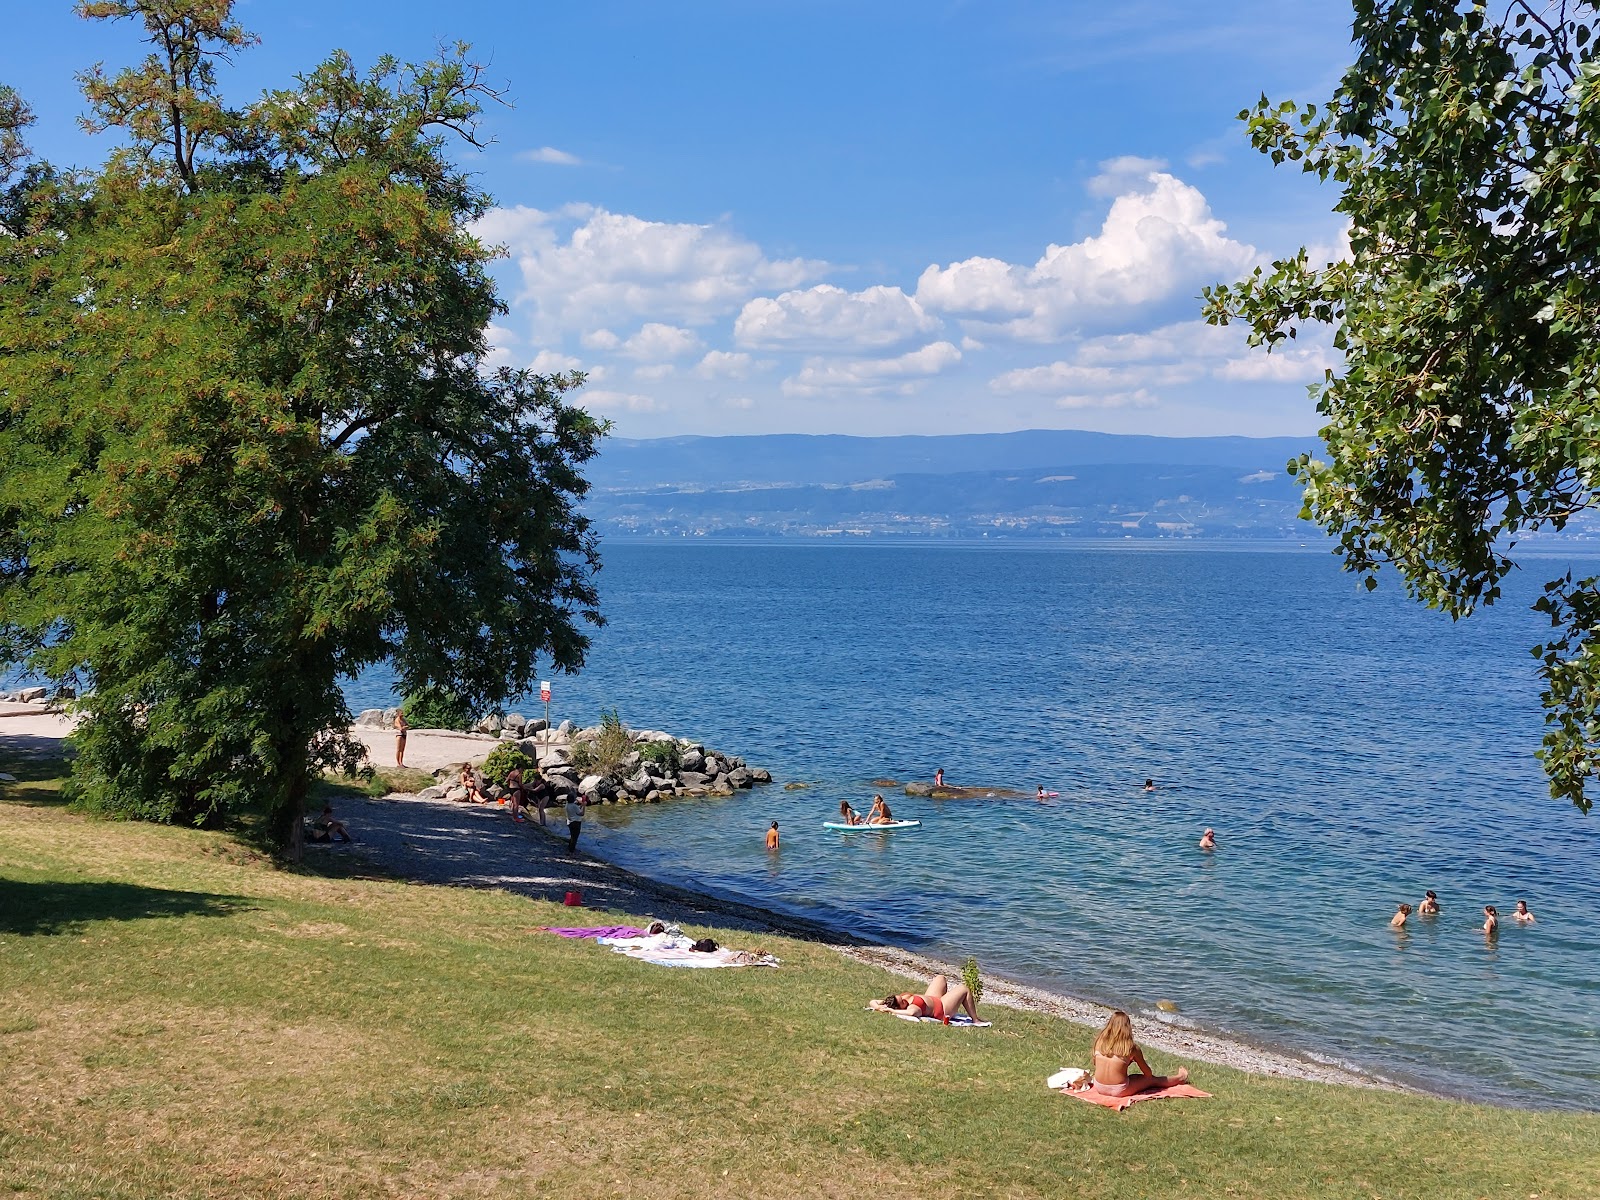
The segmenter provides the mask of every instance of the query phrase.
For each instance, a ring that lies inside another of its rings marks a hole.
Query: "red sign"
[[[541,681],[540,686],[540,691],[541,701],[548,704],[551,699],[551,686],[549,681]]]

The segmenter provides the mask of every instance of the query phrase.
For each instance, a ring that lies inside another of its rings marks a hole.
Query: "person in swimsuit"
[[[945,975],[933,976],[923,994],[909,993],[894,994],[872,1002],[870,1006],[875,1011],[911,1012],[922,1018],[930,1017],[949,1025],[951,1016],[964,1011],[973,1022],[979,1021],[975,1001],[966,985],[960,982],[951,984]]]
[[[397,709],[394,718],[394,727],[396,731],[396,767],[404,768],[404,758],[409,726],[403,707]]]
[[[839,820],[847,825],[854,826],[863,823],[862,819],[846,800],[840,801]]]
[[[942,766],[935,771],[933,782],[933,787],[941,789],[944,785],[944,774]]]
[[[1098,1035],[1093,1046],[1093,1090],[1111,1096],[1130,1096],[1149,1089],[1158,1089],[1186,1082],[1188,1078],[1187,1068],[1181,1068],[1172,1076],[1158,1076],[1153,1073],[1133,1038],[1130,1018],[1125,1011],[1116,1010]],[[1136,1064],[1141,1072],[1130,1074],[1129,1067]]]
[[[1215,833],[1213,829],[1207,828],[1203,833],[1198,844],[1201,849],[1209,851],[1216,849]]]
[[[1407,918],[1412,911],[1412,906],[1407,903],[1401,903],[1398,907],[1389,924],[1393,928],[1403,928],[1406,923]]]
[[[1043,801],[1047,798],[1047,794],[1042,784],[1037,786],[1036,800]]]
[[[766,835],[766,848],[769,850],[775,850],[779,849],[780,838],[779,831],[779,822],[773,821]]]
[[[1440,908],[1435,891],[1428,890],[1417,908],[1417,913],[1421,915],[1436,916],[1440,914]]]
[[[1530,924],[1535,923],[1535,917],[1528,908],[1525,900],[1517,900],[1513,918],[1517,922],[1523,924]]]
[[[513,820],[519,822],[525,820],[522,810],[527,796],[522,772],[520,768],[514,767],[507,773],[505,789],[509,802],[510,814]]]
[[[1143,787],[1143,791],[1147,792],[1152,792],[1156,790],[1155,781],[1151,778],[1147,778],[1144,783]]]
[[[1497,910],[1494,905],[1485,905],[1483,910],[1486,918],[1483,927],[1483,933],[1492,936],[1498,933],[1498,919]]]
[[[866,824],[888,824],[893,823],[894,819],[888,805],[881,794],[875,794],[873,805],[866,820]]]

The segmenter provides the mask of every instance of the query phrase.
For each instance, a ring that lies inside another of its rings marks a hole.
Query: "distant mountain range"
[[[1304,538],[1321,535],[1298,517],[1301,490],[1285,470],[1288,460],[1321,448],[1316,438],[1182,438],[1033,429],[1009,434],[876,437],[833,435],[774,435],[608,440],[588,472],[593,487],[585,507],[603,535],[666,537],[1209,538]]]

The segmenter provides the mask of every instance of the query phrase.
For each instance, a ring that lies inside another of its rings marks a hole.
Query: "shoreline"
[[[584,908],[603,908],[686,923],[714,925],[750,933],[773,933],[823,944],[842,955],[917,980],[938,973],[960,976],[959,965],[765,908],[745,898],[714,895],[639,874],[583,851],[568,857],[558,825],[541,829],[534,820],[514,826],[499,805],[472,805],[421,798],[413,793],[394,793],[381,799],[365,799],[359,809],[347,803],[343,814],[358,839],[352,846],[308,844],[307,853],[351,853],[396,880],[434,885],[497,888],[559,903],[567,890],[584,893]],[[1164,1053],[1260,1075],[1484,1103],[1489,1101],[1439,1092],[1207,1030],[1147,1020],[1140,1024],[1140,1041]],[[1090,1028],[1102,1025],[1112,1008],[1097,1001],[986,973],[984,1003],[1015,1010],[1041,1013]],[[26,755],[60,754],[60,741],[72,730],[71,718],[38,705],[0,704],[0,734]],[[408,758],[442,762],[485,753],[499,741],[489,736],[416,730],[408,747]],[[360,729],[374,756],[393,743],[392,730]]]

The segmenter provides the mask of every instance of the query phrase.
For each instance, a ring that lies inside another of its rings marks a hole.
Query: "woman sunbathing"
[[[1186,1082],[1189,1074],[1183,1067],[1173,1076],[1158,1076],[1153,1073],[1133,1038],[1130,1018],[1126,1012],[1117,1009],[1112,1015],[1095,1040],[1093,1047],[1093,1087],[1095,1091],[1112,1096],[1130,1096],[1149,1089],[1158,1089]],[[1137,1065],[1142,1073],[1129,1073],[1130,1065]]]
[[[872,1002],[870,1007],[877,1011],[909,1012],[921,1017],[931,1017],[949,1025],[951,1014],[959,1014],[963,1009],[973,1022],[979,1021],[974,998],[964,983],[950,984],[945,975],[933,976],[923,994],[905,993],[892,995]]]

